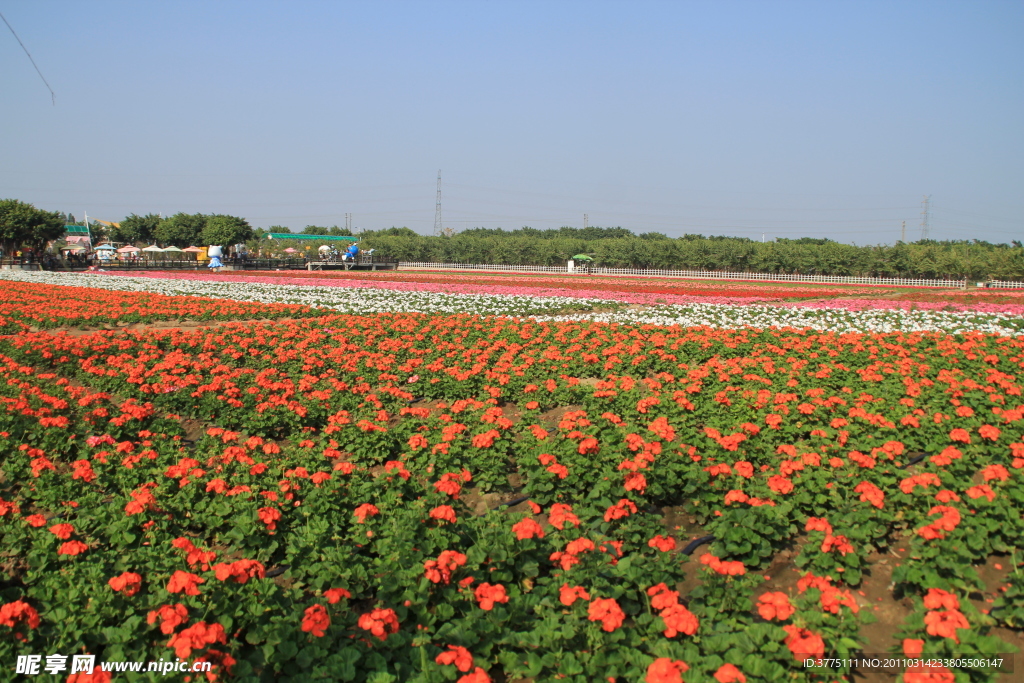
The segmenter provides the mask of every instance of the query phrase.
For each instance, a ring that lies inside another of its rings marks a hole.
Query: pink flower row
[[[245,275],[155,271],[143,271],[109,274],[152,278],[315,287],[347,287],[463,294],[481,294],[613,300],[629,304],[649,305],[660,304],[712,304],[743,305],[773,303],[771,299],[640,293],[536,287],[446,283],[394,282],[389,281],[321,278],[300,278],[264,277]],[[885,309],[950,310],[959,312],[998,313],[1024,316],[1024,305],[1012,304],[922,302],[896,301],[881,299],[835,299],[827,301],[785,303],[780,306],[857,311]]]
[[[252,283],[293,286],[366,288],[458,294],[479,294],[612,300],[632,304],[651,305],[659,303],[679,304],[702,303],[739,305],[766,302],[770,299],[743,297],[724,297],[639,293],[537,287],[444,283],[399,282],[320,278],[298,278],[264,277],[245,275],[143,271],[139,272],[107,273],[112,275],[221,282]]]

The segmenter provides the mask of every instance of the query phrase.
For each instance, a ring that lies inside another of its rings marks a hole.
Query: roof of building
[[[286,233],[267,233],[268,239],[289,240],[314,241],[338,241],[357,242],[359,238],[354,236],[317,235]]]
[[[90,233],[88,227],[80,225],[64,225],[67,234],[76,235],[89,235]]]

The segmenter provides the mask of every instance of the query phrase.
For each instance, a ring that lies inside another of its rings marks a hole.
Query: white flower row
[[[761,305],[756,304],[746,305],[698,304],[660,305],[655,309],[553,316],[535,316],[544,320],[587,320],[634,325],[647,324],[662,326],[709,326],[719,328],[751,327],[755,328],[778,327],[808,328],[836,333],[859,332],[943,332],[957,334],[975,331],[1006,336],[1024,335],[1024,317],[1007,314],[888,309],[877,309],[854,311],[839,309],[818,309]]]
[[[971,331],[1014,336],[1024,334],[1024,317],[1006,314],[922,310],[878,309],[857,311],[762,305],[686,304],[664,304],[645,309],[596,313],[592,312],[557,315],[552,313],[596,307],[622,308],[621,302],[599,299],[473,294],[455,294],[339,286],[323,287],[294,284],[270,284],[254,282],[224,282],[120,276],[88,273],[77,274],[0,270],[0,279],[89,287],[111,290],[150,292],[169,295],[186,295],[268,303],[294,303],[346,313],[408,312],[520,316],[530,316],[542,321],[586,320],[633,325],[739,327],[792,327],[834,332],[904,332],[927,331],[962,333]]]

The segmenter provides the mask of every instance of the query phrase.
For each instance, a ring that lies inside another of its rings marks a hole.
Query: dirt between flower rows
[[[895,636],[914,609],[910,598],[896,599],[893,593],[892,573],[909,555],[898,537],[887,551],[869,555],[860,586],[852,590],[861,609],[870,612],[877,620],[860,628],[863,654],[902,656],[901,641]],[[677,539],[676,553],[688,577],[676,587],[684,604],[689,593],[701,584],[701,565],[698,558],[709,548],[700,546],[688,556],[681,554],[681,548],[709,534],[683,506],[648,510],[659,515],[667,533]],[[793,562],[808,539],[802,533],[774,555],[766,568],[751,572],[763,576],[765,580],[757,592],[779,591],[792,595],[797,593],[796,583],[804,573]],[[482,515],[497,509],[501,514],[530,512],[526,501],[503,507],[507,503],[521,498],[524,483],[519,473],[511,472],[508,477],[508,491],[483,493],[477,488],[464,488],[460,500],[474,515]],[[255,319],[234,321],[206,321],[176,320],[103,326],[99,328],[71,327],[45,331],[81,336],[109,330],[129,331],[213,328],[262,322],[284,322],[292,319]],[[984,564],[974,565],[984,586],[983,590],[970,593],[968,597],[980,611],[987,611],[1005,584],[1015,560],[1008,555],[991,555]],[[996,627],[989,632],[1019,649],[1014,660],[1014,672],[1004,673],[996,679],[999,683],[1016,683],[1024,678],[1024,631]],[[853,669],[852,680],[856,683],[890,683],[896,680],[899,672]],[[552,431],[566,412],[582,409],[580,405],[558,406],[535,417],[539,425]],[[187,443],[198,441],[213,424],[197,419],[185,419],[181,422]],[[499,405],[514,424],[522,422],[522,415],[516,405],[504,402]],[[495,683],[534,683],[532,679],[509,679],[497,668],[489,672]],[[415,401],[412,406],[440,412],[433,400]],[[594,387],[600,378],[582,378],[579,383]],[[547,527],[547,515],[533,516],[543,526]],[[388,425],[395,424],[404,418],[395,415]],[[628,308],[642,309],[655,306],[634,305]],[[83,386],[73,379],[72,384]]]

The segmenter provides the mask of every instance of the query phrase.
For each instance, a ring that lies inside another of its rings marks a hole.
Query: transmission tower
[[[434,228],[434,236],[440,236],[443,232],[442,223],[441,200],[441,172],[439,169],[437,179],[436,206]]]
[[[583,217],[583,227],[585,231],[588,227],[588,222],[589,218],[588,214],[584,214]]]
[[[924,195],[922,202],[922,209],[921,214],[922,218],[921,225],[921,239],[923,240],[928,239],[930,226],[929,227],[930,215],[930,203],[931,195]]]

